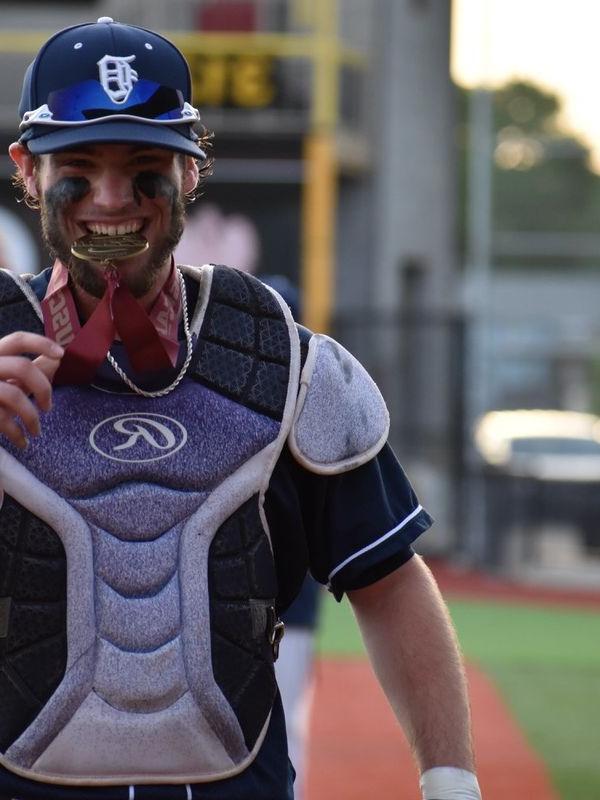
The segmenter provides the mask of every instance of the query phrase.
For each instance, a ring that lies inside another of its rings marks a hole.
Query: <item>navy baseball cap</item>
[[[19,110],[21,135],[19,140],[34,154],[52,153],[79,145],[103,143],[131,143],[166,148],[203,159],[207,156],[199,146],[194,127],[201,117],[191,103],[191,81],[189,67],[182,53],[167,39],[149,30],[115,22],[111,17],[101,17],[97,22],[78,25],[59,31],[46,42],[26,71]]]

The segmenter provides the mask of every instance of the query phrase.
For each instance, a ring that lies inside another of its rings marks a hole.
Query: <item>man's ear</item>
[[[185,159],[183,169],[183,188],[184,194],[188,194],[194,191],[197,185],[199,178],[199,168],[196,159],[190,156],[185,156]]]
[[[39,200],[39,193],[36,179],[34,158],[27,148],[19,142],[13,142],[9,148],[9,154],[16,166],[23,180],[24,185],[29,195]]]

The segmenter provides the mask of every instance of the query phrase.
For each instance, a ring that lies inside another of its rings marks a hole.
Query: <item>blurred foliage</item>
[[[529,82],[513,81],[493,91],[493,128],[494,150],[492,211],[494,232],[577,233],[600,233],[600,177],[591,167],[589,149],[584,142],[565,128],[561,120],[562,106],[558,96]],[[459,172],[460,178],[460,241],[463,252],[465,248],[467,154],[469,145],[468,118],[470,91],[457,86]],[[569,258],[547,254],[539,257],[527,255],[527,266],[581,266],[599,265],[600,260],[573,256]],[[504,257],[502,266],[523,264],[524,258]]]

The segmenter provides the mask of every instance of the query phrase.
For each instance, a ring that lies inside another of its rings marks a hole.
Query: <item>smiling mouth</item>
[[[136,219],[118,223],[96,222],[86,222],[85,226],[90,234],[117,236],[133,233],[139,233],[143,227],[143,220]]]
[[[108,233],[98,231],[89,233],[75,241],[71,247],[71,252],[75,257],[87,261],[94,261],[106,264],[110,264],[115,261],[127,259],[143,253],[149,246],[148,240],[137,231],[130,231],[119,233]],[[117,228],[126,226],[102,226],[97,227]]]

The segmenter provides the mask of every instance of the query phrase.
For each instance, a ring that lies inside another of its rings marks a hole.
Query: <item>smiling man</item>
[[[191,101],[189,68],[179,50],[151,31],[105,19],[59,32],[44,45],[24,77],[19,140],[9,148],[26,201],[40,208],[43,232],[55,264],[32,277],[0,273],[0,800],[143,800],[292,800],[294,774],[287,757],[284,719],[273,667],[283,631],[279,616],[297,594],[307,569],[337,597],[350,597],[378,677],[414,749],[425,800],[475,800],[480,797],[473,767],[466,685],[454,633],[436,585],[410,544],[431,525],[386,441],[390,421],[382,397],[360,364],[334,340],[297,327],[285,302],[262,283],[229,267],[178,267],[171,256],[183,229],[185,201],[208,171],[207,139]]]

